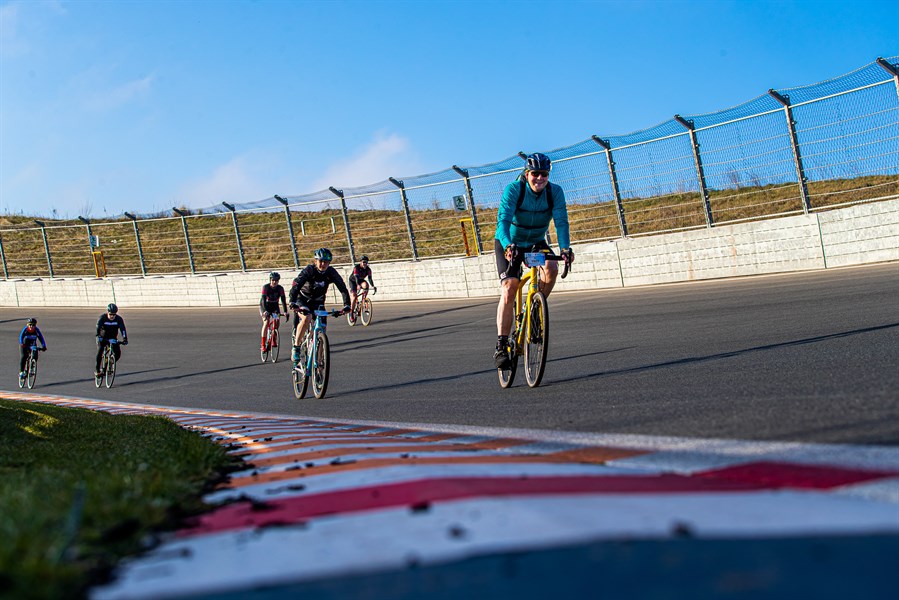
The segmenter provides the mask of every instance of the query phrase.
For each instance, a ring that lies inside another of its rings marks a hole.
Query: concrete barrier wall
[[[816,214],[772,219],[662,235],[621,239],[599,243],[575,245],[576,256],[575,271],[557,288],[564,290],[597,289],[826,268],[899,260],[899,200],[889,200]],[[123,306],[244,306],[257,304],[268,274],[264,272],[188,276],[182,275],[99,279],[93,278],[17,280],[0,281],[0,306],[79,306],[102,307],[112,300]],[[496,296],[498,281],[492,253],[480,256],[373,264],[374,278],[379,290],[376,298],[386,300]],[[291,268],[279,267],[286,288],[296,272]],[[332,302],[338,303],[339,295],[332,291]],[[339,269],[346,279],[350,267]]]

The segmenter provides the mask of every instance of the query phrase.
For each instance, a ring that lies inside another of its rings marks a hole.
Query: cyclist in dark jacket
[[[37,346],[37,341],[40,340],[40,348],[43,352],[47,350],[47,346],[40,330],[36,325],[37,319],[32,317],[28,319],[26,325],[20,333],[19,340],[21,358],[20,359],[20,367],[19,378],[25,378],[25,364],[33,346]]]
[[[299,348],[306,330],[313,317],[310,312],[324,307],[328,286],[333,283],[341,293],[344,302],[343,313],[349,312],[350,306],[350,296],[346,285],[337,270],[330,266],[333,256],[330,250],[326,248],[320,248],[314,252],[313,263],[304,268],[294,280],[289,294],[290,306],[293,310],[304,309],[298,315],[295,321],[295,330],[293,354],[293,361],[299,360]]]
[[[364,286],[370,286],[375,293],[377,289],[373,282],[371,268],[368,266],[369,260],[368,256],[363,255],[360,260],[359,264],[355,266],[349,278],[349,287],[352,298],[351,307],[351,311],[355,311],[358,297],[358,288]],[[366,283],[366,277],[369,282]]]
[[[284,288],[279,284],[280,278],[280,274],[274,271],[269,274],[270,283],[263,285],[260,301],[260,312],[263,322],[261,333],[261,349],[265,351],[265,339],[266,331],[271,315],[275,314],[279,312],[278,307],[279,299],[284,310],[285,318],[289,320],[289,313],[287,310],[286,298]]]
[[[113,352],[117,362],[121,356],[121,345],[127,345],[128,341],[127,334],[124,322],[122,318],[118,313],[118,308],[114,303],[110,303],[105,313],[101,315],[97,323],[96,332],[98,349],[96,357],[95,377],[103,376],[100,370],[101,359],[106,346],[110,344],[109,340],[118,338],[118,334],[121,330],[122,338],[121,344],[113,344]]]

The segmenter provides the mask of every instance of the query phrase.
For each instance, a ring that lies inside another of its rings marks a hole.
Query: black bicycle
[[[32,345],[29,349],[26,359],[24,372],[20,373],[18,382],[21,389],[27,385],[27,389],[32,389],[36,379],[37,367],[39,352],[42,348]]]
[[[100,364],[100,370],[96,373],[94,378],[96,387],[99,388],[105,383],[105,388],[110,388],[115,380],[116,370],[116,360],[113,346],[122,343],[117,339],[111,337],[103,351]]]

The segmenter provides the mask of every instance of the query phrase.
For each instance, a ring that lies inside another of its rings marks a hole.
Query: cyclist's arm
[[[289,296],[289,300],[291,304],[297,303],[300,291],[305,284],[308,278],[307,268],[306,270],[305,267],[293,281]]]
[[[42,346],[42,349],[46,350],[47,346],[47,345],[40,330],[36,328],[37,337],[39,338]]]
[[[570,238],[568,214],[564,193],[561,186],[555,185],[553,189],[553,219],[560,250],[570,249]]]
[[[339,290],[343,298],[344,304],[345,307],[351,305],[350,295],[347,287],[343,279],[333,267],[329,267],[331,271],[331,280]]]
[[[123,342],[127,340],[127,334],[125,326],[124,321],[121,316],[117,316],[117,319],[122,335]]]
[[[21,347],[25,344],[24,335],[27,328],[28,327],[24,327],[20,333],[19,339],[19,343]]]
[[[96,336],[99,337],[106,337],[103,335],[104,331],[103,325],[105,317],[101,315],[97,323],[96,332]]]
[[[284,313],[287,314],[287,305],[286,298],[283,286],[280,289],[279,294]]]
[[[511,227],[516,208],[519,182],[515,181],[507,185],[504,189],[502,198],[498,212],[495,238],[499,240],[503,248],[507,248],[512,243],[511,234]]]

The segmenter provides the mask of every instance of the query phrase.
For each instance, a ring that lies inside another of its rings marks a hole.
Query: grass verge
[[[200,496],[236,466],[236,459],[226,454],[225,448],[162,417],[123,415],[0,399],[0,589],[1,598],[83,598],[89,586],[103,581],[119,559],[152,545],[156,532],[174,527],[183,517],[206,510]]]

